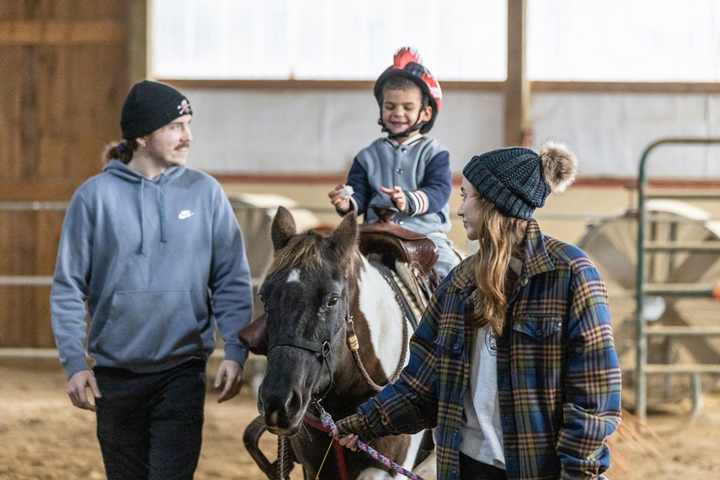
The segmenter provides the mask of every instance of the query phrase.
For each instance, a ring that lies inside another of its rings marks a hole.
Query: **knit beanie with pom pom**
[[[463,170],[463,174],[482,196],[496,206],[504,215],[524,219],[531,219],[535,209],[543,206],[550,192],[561,193],[574,181],[577,168],[577,161],[573,153],[563,144],[547,141],[541,148],[539,154],[527,148],[513,147],[494,150],[472,158]]]

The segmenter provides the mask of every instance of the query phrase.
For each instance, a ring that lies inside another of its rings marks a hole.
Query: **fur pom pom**
[[[565,191],[570,184],[574,181],[577,170],[577,160],[575,156],[566,145],[559,143],[548,141],[541,146],[540,154],[543,170],[543,177],[553,193],[561,193]]]

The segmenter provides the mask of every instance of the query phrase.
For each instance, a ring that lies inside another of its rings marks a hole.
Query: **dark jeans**
[[[460,480],[506,480],[507,478],[505,470],[493,466],[485,463],[479,462],[460,452]]]
[[[94,369],[101,395],[97,400],[97,434],[100,444],[108,480],[139,480],[192,479],[199,457],[201,445],[206,382],[205,361],[192,360],[172,369],[158,373],[140,374],[117,368],[98,367]]]

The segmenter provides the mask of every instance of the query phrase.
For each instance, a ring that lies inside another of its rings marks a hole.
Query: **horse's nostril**
[[[301,409],[302,403],[302,399],[300,393],[296,390],[292,390],[289,398],[286,404],[286,412],[296,412]]]

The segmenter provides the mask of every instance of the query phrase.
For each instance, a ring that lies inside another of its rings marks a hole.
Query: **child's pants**
[[[439,234],[431,233],[426,236],[434,242],[438,249],[438,258],[435,265],[437,271],[440,279],[444,278],[456,265],[460,263],[461,258],[457,252],[453,248],[453,242],[447,238],[444,234]]]

